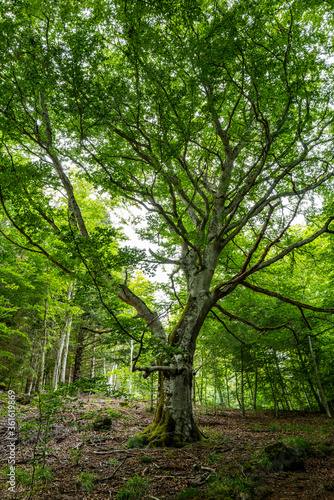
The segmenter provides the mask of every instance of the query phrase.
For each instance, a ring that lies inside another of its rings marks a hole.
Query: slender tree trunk
[[[61,363],[60,376],[60,381],[65,384],[66,370],[67,363],[69,344],[72,321],[72,316],[70,316],[67,321],[65,327],[66,333],[63,352]]]
[[[238,391],[238,375],[236,371],[235,374],[235,387],[236,397],[240,410],[241,408],[241,404]]]
[[[215,387],[216,387],[218,392],[219,398],[221,404],[224,404],[223,396],[222,393],[221,386],[218,374],[217,367],[218,362],[216,356],[214,356],[213,359],[213,368],[215,383]]]
[[[65,383],[66,370],[68,353],[70,336],[73,316],[66,310],[65,317],[65,325],[64,329],[65,333],[64,347],[61,359],[60,374],[60,382]],[[68,290],[67,299],[68,303],[73,297],[75,288],[75,280],[74,283],[70,284]]]
[[[52,386],[54,390],[56,390],[58,385],[60,368],[63,351],[64,344],[66,333],[64,328],[61,333],[58,350],[57,352],[57,356],[54,369]]]
[[[299,345],[296,345],[296,349],[301,366],[304,374],[305,374],[305,378],[317,403],[320,410],[320,411],[324,411],[324,407],[316,391],[306,366],[301,352],[298,346]]]
[[[150,392],[150,403],[151,401],[150,411],[153,411],[154,407],[153,403],[154,399],[154,374],[151,375]]]
[[[256,355],[255,351],[253,351],[254,353],[253,359],[254,371],[254,383],[253,402],[253,410],[256,410],[257,406],[257,398],[258,380],[258,369]]]
[[[129,393],[131,396],[132,392],[132,374],[133,356],[133,339],[131,339],[130,342],[130,367],[129,384]]]
[[[73,365],[71,365],[69,369],[68,384],[71,384],[72,383],[73,369]]]
[[[313,349],[311,337],[312,336],[308,335],[309,346],[312,360],[316,377],[317,383],[317,385],[322,404],[325,409],[326,414],[330,419],[332,415],[329,408],[323,388],[321,382],[316,361],[316,360]]]
[[[227,365],[225,368],[225,380],[226,384],[227,398],[227,407],[230,408],[230,396],[229,385],[228,374]]]
[[[291,410],[292,406],[292,404],[290,400],[287,392],[286,387],[281,371],[277,357],[277,354],[275,350],[273,350],[276,368],[278,373],[279,385],[281,386],[282,392],[282,396],[284,399],[287,406],[288,410]]]
[[[249,375],[248,371],[245,371],[245,375],[247,384],[250,394],[251,400],[254,401],[254,397],[252,383],[251,379]]]
[[[275,417],[278,418],[278,403],[276,394],[276,390],[274,387],[272,382],[270,373],[267,365],[265,361],[265,366],[267,374],[273,397],[274,403],[274,409]]]
[[[83,353],[84,349],[84,345],[83,345],[85,337],[84,330],[80,327],[78,334],[76,351],[74,365],[73,378],[73,382],[80,380],[81,376],[81,369]]]
[[[245,414],[244,395],[244,352],[242,347],[241,350],[241,377],[240,390],[240,394],[241,410],[242,418],[245,418]]]
[[[40,392],[42,391],[44,377],[45,361],[47,345],[47,326],[48,304],[48,285],[47,288],[47,296],[45,300],[45,309],[43,321],[43,341],[42,346],[41,355],[40,374],[37,387],[37,391]]]
[[[303,388],[303,393],[307,402],[308,407],[309,411],[312,411],[312,407],[307,393],[305,387],[304,383],[302,382],[301,381],[302,390]]]
[[[93,354],[91,358],[91,365],[90,374],[90,378],[94,378],[95,372],[95,360],[96,362],[95,356],[96,344],[95,346],[96,334],[94,334],[94,341],[93,350]]]
[[[34,379],[36,378],[37,356],[36,355],[32,355],[30,362],[31,370],[32,368],[30,376],[27,379],[25,389],[25,393],[29,395],[31,394],[31,391]]]

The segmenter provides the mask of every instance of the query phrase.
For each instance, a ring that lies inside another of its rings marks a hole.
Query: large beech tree
[[[140,337],[134,368],[148,374],[159,371],[159,396],[153,424],[143,433],[152,444],[172,445],[201,439],[192,413],[191,394],[195,343],[207,314],[217,305],[224,315],[224,298],[245,286],[261,294],[274,295],[275,291],[261,288],[261,274],[290,253],[334,230],[333,217],[326,218],[318,214],[307,237],[289,229],[296,216],[307,209],[312,216],[311,196],[325,196],[333,180],[333,145],[332,66],[328,57],[332,46],[332,11],[328,1],[246,0],[189,0],[173,1],[144,0],[20,1],[2,3],[1,74],[0,104],[2,153],[0,202],[10,224],[18,230],[22,247],[40,253],[67,272],[72,274],[71,257],[82,260],[103,301],[104,288],[116,289],[111,267],[123,263],[112,254],[105,258],[99,244],[113,241],[113,230],[90,232],[71,183],[70,167],[100,191],[146,210],[148,226],[140,235],[161,246],[150,258],[153,264],[174,264],[173,277],[182,272],[186,298],[182,301],[174,289],[181,316],[172,330],[125,283],[118,287],[118,298],[133,307],[151,330],[160,354],[151,366],[140,366]],[[68,220],[60,214],[52,194],[60,191],[68,200]],[[326,314],[334,310],[294,301],[302,314],[310,308]],[[53,247],[42,242],[46,235],[55,242]],[[276,293],[277,300],[292,300]],[[6,226],[0,230],[6,238]]]

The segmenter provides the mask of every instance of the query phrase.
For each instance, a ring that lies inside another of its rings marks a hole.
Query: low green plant
[[[17,483],[26,484],[31,485],[32,483],[51,482],[53,479],[52,471],[47,467],[39,466],[34,469],[28,470],[21,468],[16,468],[15,473],[15,479]],[[3,473],[6,477],[9,472],[9,467],[5,467],[3,470]]]
[[[17,483],[26,484],[30,484],[31,480],[31,473],[28,471],[24,469],[20,468],[16,468],[15,473],[15,479]],[[2,472],[6,478],[10,471],[10,468],[5,466]]]
[[[260,424],[255,424],[253,429],[254,429],[255,432],[262,432],[262,428]]]
[[[212,482],[205,494],[205,500],[231,500],[235,498],[240,495],[240,493],[250,494],[252,489],[252,485],[251,481],[247,478],[239,477],[238,476],[233,478],[229,477],[222,477],[221,475],[216,478]]]
[[[277,432],[281,430],[281,424],[278,422],[273,422],[267,426],[267,431],[272,432]]]
[[[96,481],[97,478],[95,474],[87,472],[83,472],[78,476],[77,481],[77,486],[79,487],[83,486],[86,490],[87,492],[91,492],[94,488]]]
[[[258,468],[266,470],[271,469],[273,465],[269,458],[265,453],[258,461],[257,464]]]
[[[308,432],[314,432],[315,430],[315,428],[311,425],[304,425],[300,427],[300,430]]]
[[[134,437],[129,439],[127,443],[127,446],[130,448],[143,448],[145,447],[147,443],[147,439],[143,436],[134,436]]]
[[[36,482],[50,482],[54,479],[53,478],[52,472],[48,467],[44,466],[45,467],[41,466],[41,467],[37,466],[34,472],[34,477]]]
[[[166,457],[171,458],[176,458],[175,454],[173,452],[167,451],[166,450],[165,455]]]
[[[75,465],[78,465],[79,463],[80,458],[84,450],[83,448],[79,449],[76,449],[70,448],[69,451],[71,453],[73,461]]]
[[[153,459],[149,456],[143,455],[138,458],[139,461],[146,464],[152,463]]]
[[[191,500],[200,496],[200,492],[198,489],[194,488],[189,488],[178,494],[177,499],[178,500]]]
[[[294,436],[283,439],[283,443],[288,446],[290,446],[294,448],[301,453],[306,454],[308,453],[311,447],[311,442],[302,438],[298,436]]]
[[[220,461],[221,461],[221,456],[218,454],[213,454],[209,453],[207,457],[207,462],[211,464],[216,463]]]
[[[113,419],[125,418],[125,416],[120,412],[112,408],[108,408],[107,411],[108,418],[109,417]]]
[[[283,426],[283,430],[286,431],[291,431],[300,430],[299,426],[295,424],[284,424]]]
[[[110,458],[109,461],[110,464],[113,465],[118,465],[120,464],[119,460],[112,458]]]
[[[128,480],[126,485],[119,491],[116,497],[116,500],[139,500],[143,497],[149,486],[148,480],[139,476],[135,476]]]

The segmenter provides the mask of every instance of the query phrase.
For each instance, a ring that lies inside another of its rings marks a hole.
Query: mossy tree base
[[[186,436],[175,433],[175,424],[171,418],[164,422],[153,423],[142,433],[139,435],[146,443],[150,447],[172,447],[179,448],[187,444],[199,441],[202,436],[195,422],[193,428],[190,433],[188,431]]]
[[[137,436],[141,438],[151,447],[180,447],[186,444],[200,441],[202,437],[201,433],[193,417],[191,395],[193,371],[192,366],[187,366],[180,372],[173,376],[160,373],[159,380],[158,404],[155,413],[153,422],[144,432]]]

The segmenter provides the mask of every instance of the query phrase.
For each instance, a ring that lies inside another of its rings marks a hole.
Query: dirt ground
[[[0,482],[0,499],[19,498],[76,500],[93,499],[115,499],[130,477],[137,476],[147,479],[147,489],[141,498],[157,500],[177,500],[179,493],[189,488],[197,488],[197,499],[232,498],[241,500],[258,499],[282,500],[309,499],[329,500],[334,498],[334,423],[324,415],[298,412],[281,412],[277,418],[269,411],[248,411],[243,420],[239,410],[224,410],[213,414],[198,406],[195,413],[197,421],[206,438],[202,442],[179,449],[127,448],[127,440],[145,428],[152,420],[147,403],[133,402],[124,407],[121,401],[91,395],[82,397],[76,402],[76,407],[62,413],[63,420],[52,426],[51,439],[47,444],[46,465],[52,471],[53,479],[49,482],[38,481],[33,492],[29,494],[29,484],[17,480],[14,494],[8,491],[7,479],[3,473]],[[305,470],[290,472],[274,471],[260,463],[261,451],[268,444],[296,435],[311,442],[313,451],[304,458]],[[21,421],[20,439],[16,446],[16,469],[31,469],[31,462],[41,452],[40,441],[32,427],[29,431],[29,422],[35,422],[38,415],[38,409],[28,405],[18,407]],[[212,483],[222,477],[249,482],[252,488],[247,492],[235,490],[229,497],[217,492],[215,497],[210,488]],[[3,411],[0,423],[0,470],[7,466],[8,454],[6,437],[7,421]],[[94,430],[91,423],[101,414],[105,415],[108,409],[112,417],[110,429]],[[88,491],[80,481],[81,473],[93,473],[95,478],[92,490]]]

